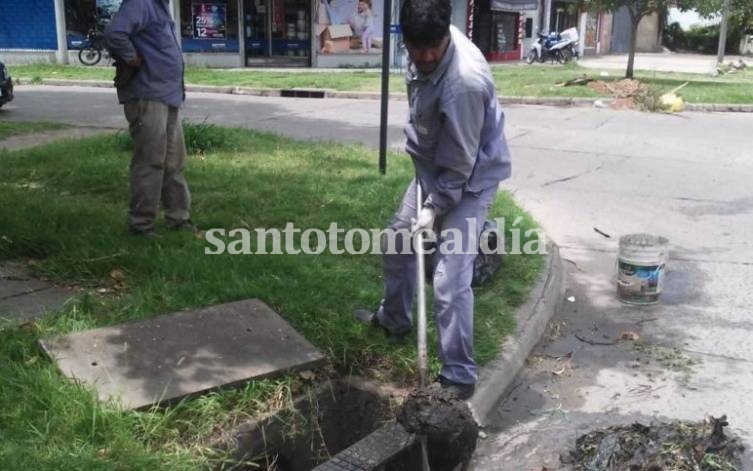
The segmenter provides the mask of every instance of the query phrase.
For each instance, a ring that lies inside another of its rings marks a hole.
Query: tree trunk
[[[642,17],[637,14],[631,9],[629,9],[631,20],[631,31],[629,53],[627,68],[625,78],[630,79],[634,79],[634,66],[636,49],[637,41],[637,32],[638,26]]]

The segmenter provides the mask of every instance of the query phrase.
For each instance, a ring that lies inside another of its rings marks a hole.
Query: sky
[[[671,8],[669,14],[669,23],[679,22],[683,30],[689,30],[693,25],[702,26],[713,24],[718,24],[720,21],[719,17],[710,19],[701,18],[695,11],[682,12],[676,8]]]

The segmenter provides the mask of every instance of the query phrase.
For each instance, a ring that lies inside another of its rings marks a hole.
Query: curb
[[[306,98],[349,99],[379,100],[382,95],[378,92],[341,91],[327,89],[298,88],[288,89],[277,89],[229,86],[189,85],[186,86],[186,92],[210,93],[267,97],[279,97],[284,96]],[[595,107],[597,102],[610,103],[610,97],[594,98],[535,97],[499,96],[499,102],[504,105],[530,105],[560,107]],[[35,82],[32,78],[23,77],[15,79],[17,85],[77,86],[82,87],[107,88],[114,88],[111,80],[44,79]],[[753,113],[753,104],[721,104],[685,103],[685,111],[692,112],[732,112]],[[402,93],[390,93],[390,101],[406,101],[407,97]]]
[[[558,246],[551,242],[548,246],[549,255],[546,268],[529,296],[528,301],[517,309],[517,328],[515,333],[506,339],[502,346],[502,353],[491,363],[481,369],[476,391],[470,402],[471,409],[477,422],[483,426],[497,403],[507,391],[524,365],[526,359],[543,335],[562,298],[564,273]]]
[[[749,113],[753,113],[753,105],[735,104],[703,104],[685,103],[685,111],[694,112],[730,112]]]

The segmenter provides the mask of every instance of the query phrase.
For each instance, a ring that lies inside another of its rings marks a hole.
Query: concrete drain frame
[[[313,469],[320,471],[363,471],[368,470],[401,471],[420,469],[420,455],[415,436],[405,431],[394,419],[395,413],[407,391],[383,386],[357,377],[331,379],[310,387],[308,395],[297,398],[288,409],[244,423],[225,434],[212,444],[213,448],[227,453],[227,459],[215,469],[229,470],[307,471]]]

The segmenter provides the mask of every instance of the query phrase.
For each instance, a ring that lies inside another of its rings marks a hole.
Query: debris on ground
[[[579,85],[585,85],[589,83],[594,81],[594,79],[584,74],[582,77],[577,77],[573,79],[563,82],[556,83],[555,86],[563,87]]]
[[[458,400],[449,392],[436,383],[427,387],[414,390],[405,401],[397,416],[397,420],[408,432],[427,437],[430,468],[434,471],[451,470],[459,464],[467,462],[471,457],[475,449],[479,431],[478,427],[466,402]]]
[[[664,368],[675,372],[688,374],[692,372],[694,366],[698,365],[700,361],[690,357],[679,347],[670,347],[640,342],[636,342],[633,347],[635,351],[644,356],[640,361],[647,362],[652,361],[656,362]]]
[[[634,331],[624,331],[626,332],[622,332],[618,338],[618,341],[625,342],[636,342],[640,340],[640,334]]]
[[[676,88],[671,91],[660,96],[659,101],[660,106],[666,111],[674,113],[676,112],[680,112],[684,110],[684,100],[679,96],[677,94],[681,89],[688,85],[688,82],[685,82],[684,84]]]
[[[717,75],[733,74],[739,71],[744,69],[748,66],[746,62],[741,59],[736,62],[732,62],[732,61],[727,64],[722,64],[718,65],[716,69]]]
[[[667,93],[663,93],[655,87],[650,86],[638,80],[632,79],[624,79],[617,81],[598,80],[583,74],[583,76],[555,84],[562,87],[571,86],[586,86],[600,95],[613,97],[609,107],[619,110],[632,109],[637,109],[649,111],[681,112],[684,108],[684,100],[677,93],[688,84],[686,83]],[[602,100],[598,100],[594,106],[598,108],[607,106]]]
[[[576,441],[575,449],[568,454],[561,457],[562,463],[573,465],[575,471],[653,471],[676,470],[719,471],[738,471],[742,469],[741,460],[744,449],[739,438],[724,433],[724,427],[728,426],[727,417],[716,418],[711,417],[701,422],[676,421],[669,423],[654,423],[649,426],[637,423],[631,425],[611,427],[594,431],[580,437]]]

